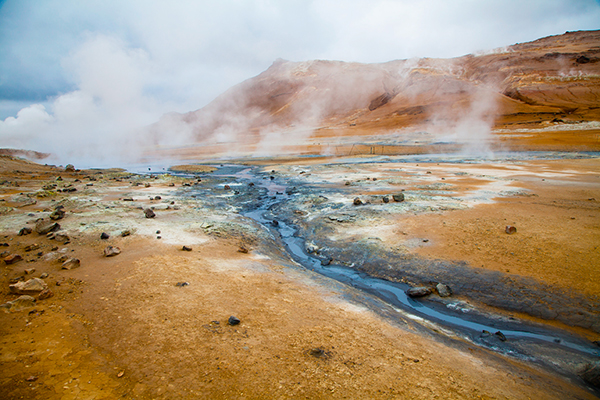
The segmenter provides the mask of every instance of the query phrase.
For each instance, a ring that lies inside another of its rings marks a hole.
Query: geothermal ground
[[[388,398],[584,399],[597,397],[600,326],[600,280],[596,279],[600,253],[600,157],[590,153],[512,153],[484,160],[452,156],[373,156],[240,161],[207,166],[157,167],[138,175],[124,170],[73,170],[31,163],[4,155],[0,160],[0,226],[2,257],[0,332],[0,392],[5,399],[129,399]],[[453,294],[443,298],[436,291],[423,298],[407,299],[403,292],[411,287],[434,287],[439,283],[449,286]],[[16,290],[34,277],[43,280],[24,298]],[[39,219],[61,225],[45,234]],[[104,256],[108,246],[120,249],[119,255]],[[506,226],[516,227],[516,233],[506,233]],[[27,226],[33,233],[18,235]],[[241,321],[230,325],[231,315]]]

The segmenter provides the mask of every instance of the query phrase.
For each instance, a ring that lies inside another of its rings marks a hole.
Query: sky
[[[163,113],[192,111],[201,108],[230,87],[265,70],[278,58],[294,61],[323,59],[371,63],[416,57],[455,57],[574,30],[600,30],[600,2],[596,0],[314,0],[221,0],[217,1],[89,0],[0,0],[0,146],[54,151],[77,144],[109,149],[102,142],[118,140],[143,126],[157,121]]]

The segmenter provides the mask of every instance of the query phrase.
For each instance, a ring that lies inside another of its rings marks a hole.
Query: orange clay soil
[[[6,251],[22,255],[24,260],[12,265],[3,265],[0,285],[3,302],[16,298],[8,292],[9,279],[22,275],[25,269],[36,268],[26,278],[49,274],[45,279],[55,296],[37,302],[35,307],[12,313],[0,313],[0,391],[3,399],[155,399],[367,398],[549,398],[594,398],[590,394],[556,377],[473,347],[458,350],[389,323],[364,308],[348,300],[321,279],[303,271],[285,267],[255,246],[246,254],[238,252],[240,238],[208,236],[197,224],[211,216],[174,197],[169,183],[182,184],[182,179],[166,177],[145,182],[151,185],[132,186],[119,172],[106,173],[87,187],[89,172],[63,174],[58,187],[74,183],[79,191],[36,198],[37,204],[16,207],[15,193],[31,193],[47,182],[56,182],[58,170],[2,158],[2,184],[0,195],[7,205],[3,210],[1,241],[7,243]],[[72,236],[69,244],[61,244],[35,233],[16,237],[17,231],[41,216],[46,217],[56,203],[64,204],[68,215],[58,223]],[[54,246],[81,260],[81,268],[61,271],[59,263],[48,258]],[[534,227],[532,219],[520,219],[530,211],[512,211],[508,218],[514,217],[519,230],[510,240],[529,238]],[[443,237],[444,229],[464,229],[475,219],[456,213],[446,219],[450,226],[427,232]],[[107,259],[100,254],[108,244],[120,247],[123,253]],[[156,206],[157,218],[145,219],[138,207]],[[585,211],[574,211],[565,223],[577,223]],[[230,314],[241,318],[241,324],[232,327],[226,323]],[[132,227],[133,235],[120,238],[118,231]],[[37,243],[41,248],[26,253],[25,246]],[[102,231],[111,232],[108,240],[99,239]],[[525,262],[509,267],[526,271]],[[461,258],[471,251],[461,252],[457,246],[456,257]],[[192,251],[181,251],[182,245],[191,245]],[[162,201],[148,199],[160,193]],[[189,286],[177,287],[177,282],[189,282]],[[132,196],[135,202],[117,200]]]

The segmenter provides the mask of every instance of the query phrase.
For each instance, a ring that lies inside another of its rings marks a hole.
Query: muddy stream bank
[[[580,326],[600,332],[600,305],[583,296],[554,289],[524,277],[471,268],[467,263],[430,260],[386,248],[373,237],[362,240],[331,240],[332,226],[386,212],[329,200],[353,189],[308,184],[301,179],[242,165],[224,165],[211,174],[200,174],[202,182],[194,187],[180,189],[178,196],[194,198],[205,206],[235,210],[269,233],[273,241],[258,251],[277,251],[300,267],[320,274],[361,291],[369,308],[377,310],[377,303],[381,301],[391,307],[379,313],[399,324],[410,324],[412,328],[459,346],[470,344],[543,367],[589,388],[578,376],[586,364],[597,362],[600,357],[600,346],[584,338],[548,325],[521,320],[505,315],[492,313],[477,305],[496,307],[502,310],[523,312],[542,319],[555,319],[572,326]],[[406,290],[415,285],[430,285],[441,283],[451,286],[454,295],[443,298],[434,293],[428,297],[416,299],[406,296]]]

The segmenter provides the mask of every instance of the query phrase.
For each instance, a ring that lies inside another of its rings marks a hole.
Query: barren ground
[[[194,200],[177,197],[175,191],[196,180],[174,177],[130,177],[119,171],[83,171],[70,173],[5,157],[0,160],[1,199],[0,240],[9,246],[0,248],[25,259],[3,267],[0,282],[2,303],[17,298],[8,291],[9,280],[24,275],[26,279],[47,273],[45,280],[55,296],[37,302],[35,307],[0,315],[0,391],[2,398],[89,399],[140,399],[163,398],[181,399],[334,398],[595,398],[592,394],[565,380],[531,366],[490,353],[473,346],[457,349],[393,324],[351,300],[352,290],[328,283],[326,279],[288,265],[245,238],[206,224],[206,220],[223,227],[244,222],[235,213],[198,207]],[[404,164],[402,172],[374,167],[360,172],[366,176],[398,175],[408,193],[424,180],[451,184],[462,206],[452,209],[401,215],[362,231],[355,226],[352,235],[377,236],[388,246],[399,246],[423,256],[466,261],[474,266],[525,276],[591,296],[600,290],[597,274],[600,239],[600,163],[598,159],[531,161],[507,165]],[[67,245],[34,233],[17,237],[17,231],[50,214],[56,204],[65,205],[66,217],[58,221],[71,238]],[[52,256],[62,249],[81,260],[80,268],[64,271]],[[36,192],[47,183],[76,186],[76,193]],[[297,162],[265,166],[288,174],[293,165],[319,167],[313,162]],[[108,244],[119,247],[123,253],[109,259],[101,254]],[[155,206],[156,218],[146,219],[140,207]],[[598,341],[598,334],[578,328],[579,333]],[[367,186],[356,186],[356,196],[370,193]],[[506,224],[518,227],[515,235],[504,234]],[[234,314],[242,323],[231,327],[226,321]],[[25,252],[26,245],[39,244],[39,250]],[[237,252],[241,244],[250,248],[248,253]],[[132,230],[131,236],[120,237],[121,230]],[[29,193],[37,203],[23,203]],[[107,232],[111,238],[101,241],[100,233]],[[494,195],[514,187],[510,195]],[[177,287],[177,282],[188,282],[189,286]]]

